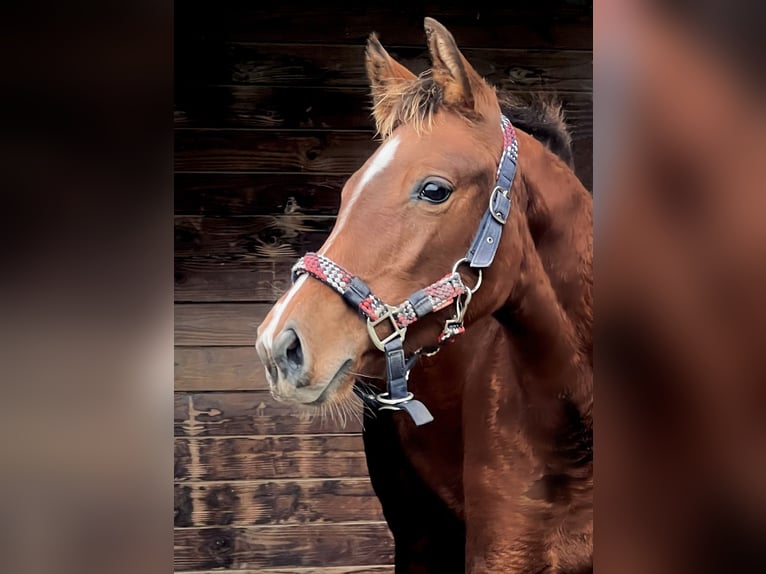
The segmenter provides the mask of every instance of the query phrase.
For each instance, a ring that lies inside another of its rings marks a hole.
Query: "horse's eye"
[[[422,187],[419,193],[419,198],[423,199],[436,204],[441,203],[447,200],[453,190],[445,183],[434,181],[427,181]]]

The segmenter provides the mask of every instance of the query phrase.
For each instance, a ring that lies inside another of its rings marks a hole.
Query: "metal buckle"
[[[495,186],[490,196],[489,203],[489,211],[492,217],[499,223],[503,226],[507,221],[507,215],[503,216],[503,214],[494,210],[494,204],[495,196],[498,192],[507,198],[508,196],[508,191],[499,186]]]
[[[447,320],[441,333],[438,338],[439,343],[442,344],[452,340],[455,337],[463,333],[465,329],[463,323],[455,318],[452,318]]]
[[[461,297],[459,295],[455,300],[455,304],[456,312],[453,318],[454,321],[462,324],[464,321],[465,314],[470,303],[474,292],[470,290],[465,293],[465,299],[461,301]]]
[[[407,327],[400,327],[395,321],[394,314],[399,308],[388,305],[385,305],[386,311],[378,319],[374,320],[367,318],[367,327],[370,338],[376,347],[381,351],[385,351],[384,345],[397,337],[405,338]],[[380,338],[375,329],[380,324],[386,321],[387,319],[393,328],[393,332],[384,338]]]

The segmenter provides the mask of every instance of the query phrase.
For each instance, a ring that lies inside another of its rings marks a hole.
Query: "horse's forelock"
[[[396,127],[403,125],[412,125],[418,134],[431,128],[434,115],[443,101],[443,92],[441,86],[432,79],[430,70],[423,73],[411,82],[390,87],[385,93],[374,100],[373,113],[378,120],[376,127],[379,135],[384,139],[388,138]],[[387,113],[380,113],[384,108]]]

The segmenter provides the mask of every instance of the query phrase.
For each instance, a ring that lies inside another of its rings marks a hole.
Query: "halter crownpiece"
[[[386,354],[387,391],[376,395],[363,394],[363,399],[380,410],[406,410],[417,426],[433,421],[433,417],[423,403],[415,399],[407,387],[409,373],[421,354],[432,354],[420,349],[407,358],[403,348],[407,327],[427,315],[446,308],[455,303],[455,313],[446,322],[437,342],[436,352],[445,343],[464,332],[464,317],[472,296],[481,287],[482,269],[489,267],[493,261],[499,245],[503,227],[509,215],[511,205],[510,192],[517,166],[518,144],[512,124],[505,116],[500,116],[503,135],[503,149],[496,176],[496,183],[490,195],[488,208],[484,213],[477,232],[465,256],[454,264],[452,271],[434,283],[416,292],[397,306],[388,305],[373,293],[364,281],[323,255],[308,252],[292,267],[292,281],[305,274],[315,278],[333,289],[366,320],[369,335],[374,345]],[[464,263],[478,271],[477,281],[471,289],[465,285],[458,269]],[[379,335],[378,328],[382,324],[391,330],[386,336]]]

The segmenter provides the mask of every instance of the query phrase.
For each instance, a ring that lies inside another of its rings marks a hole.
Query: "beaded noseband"
[[[308,252],[292,268],[292,282],[302,275],[308,275],[327,285],[335,291],[366,320],[369,336],[376,347],[385,353],[387,370],[387,391],[376,395],[362,395],[366,401],[381,410],[406,410],[418,426],[432,421],[433,417],[423,403],[415,399],[407,387],[409,372],[422,354],[430,355],[438,352],[438,347],[464,332],[465,313],[473,295],[481,286],[483,269],[490,266],[498,249],[503,227],[507,220],[511,205],[510,192],[517,166],[518,144],[513,126],[506,116],[501,117],[504,145],[496,176],[496,183],[490,195],[488,208],[483,216],[476,234],[465,256],[455,263],[451,272],[432,284],[416,292],[399,305],[393,306],[385,303],[371,291],[364,281],[323,255]],[[402,347],[408,326],[427,315],[446,308],[454,303],[456,312],[445,323],[434,350],[430,351],[420,349],[407,358]],[[470,288],[466,286],[458,270],[464,264],[478,271],[477,282]],[[382,338],[376,329],[381,325],[387,325],[392,331]]]

